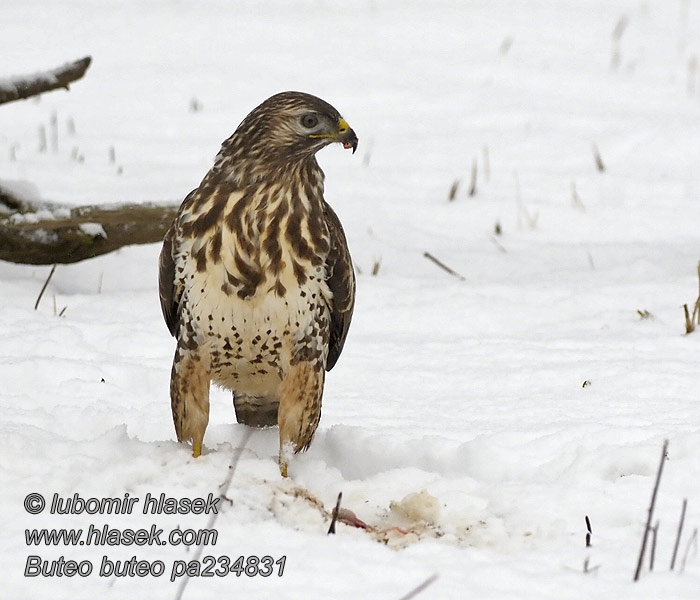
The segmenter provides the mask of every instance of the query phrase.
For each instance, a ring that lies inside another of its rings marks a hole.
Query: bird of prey
[[[171,408],[178,441],[192,441],[193,457],[199,457],[209,417],[209,390],[211,380],[232,391],[237,421],[255,427],[279,425],[280,448],[279,461],[281,474],[287,477],[287,465],[292,454],[308,448],[319,422],[325,373],[333,368],[344,346],[354,307],[355,277],[346,239],[339,219],[324,197],[324,176],[314,154],[334,141],[355,152],[359,138],[333,106],[309,93],[283,92],[268,98],[243,120],[234,133],[223,143],[214,164],[197,188],[186,197],[164,239],[159,268],[159,296],[166,324],[177,341],[170,383]]]

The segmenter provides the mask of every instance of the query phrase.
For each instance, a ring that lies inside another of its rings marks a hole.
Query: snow
[[[106,238],[107,236],[102,225],[98,223],[82,223],[79,227],[80,230],[87,235],[95,237],[99,237]]]
[[[33,224],[38,223],[41,221],[68,218],[70,217],[70,209],[63,207],[52,208],[48,206],[37,210],[33,212],[21,213],[14,213],[9,217],[9,221],[14,224],[24,224],[22,223]],[[23,196],[17,196],[22,200],[27,199]],[[97,224],[84,224],[87,225],[96,225],[101,228],[101,225]]]
[[[13,79],[5,78],[0,78],[0,93],[9,95],[13,95],[17,94],[17,89],[15,81]]]
[[[193,577],[182,597],[400,598],[434,574],[438,577],[417,598],[695,598],[700,582],[698,554],[688,542],[700,522],[700,379],[697,374],[700,332],[685,336],[681,305],[695,303],[700,242],[700,80],[691,67],[700,50],[700,3],[623,1],[355,2],[122,2],[6,0],[2,6],[4,74],[30,72],[88,54],[95,59],[85,78],[63,91],[0,107],[0,180],[37,188],[32,196],[68,205],[180,200],[201,181],[221,143],[251,108],[276,91],[297,89],[317,94],[338,107],[361,139],[356,156],[334,147],[318,155],[327,176],[326,196],[342,220],[359,270],[356,312],[344,353],[327,380],[321,424],[310,451],[291,460],[289,480],[278,476],[276,429],[249,433],[235,422],[229,393],[214,389],[204,455],[197,459],[175,441],[167,396],[173,344],[160,315],[156,290],[158,245],[135,247],[57,269],[36,312],[32,309],[50,268],[0,264],[0,486],[0,553],[4,595],[9,598],[174,598],[181,580],[170,582],[171,565],[195,557],[194,546],[26,546],[26,528],[207,528],[211,515],[150,515],[139,510],[147,494],[197,498],[220,493],[238,449],[243,448],[216,522],[218,538],[201,556],[287,556],[283,577]],[[30,515],[22,503],[34,491],[47,497],[139,497],[137,511],[118,515]],[[670,442],[654,514],[659,523],[653,571],[632,582],[664,439]],[[28,555],[91,561],[95,570],[89,577],[22,577]],[[163,577],[99,577],[102,559],[164,561]],[[373,529],[369,531],[340,522],[328,537],[329,516],[342,490],[342,507]],[[38,130],[56,114],[58,150],[40,153]],[[668,571],[683,499],[688,506],[675,572]],[[628,23],[618,42],[620,65],[613,67],[613,30],[623,15]],[[462,282],[423,257],[426,250],[465,278]],[[477,194],[467,196],[472,160],[478,165]],[[592,548],[585,547],[586,514],[592,525]],[[606,171],[596,170],[592,146],[599,149]],[[447,199],[454,179],[461,179],[454,202]]]

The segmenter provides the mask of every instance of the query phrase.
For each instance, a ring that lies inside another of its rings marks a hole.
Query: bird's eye
[[[318,125],[318,117],[313,114],[306,114],[301,118],[301,122],[302,126],[308,129],[312,129]]]

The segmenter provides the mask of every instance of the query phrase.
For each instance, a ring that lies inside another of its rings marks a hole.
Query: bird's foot
[[[292,442],[287,441],[281,444],[279,453],[278,458],[278,462],[280,470],[282,477],[288,477],[288,465],[292,458],[294,454],[294,446]]]
[[[197,459],[201,454],[202,447],[202,443],[200,442],[193,442],[193,452],[192,456]]]

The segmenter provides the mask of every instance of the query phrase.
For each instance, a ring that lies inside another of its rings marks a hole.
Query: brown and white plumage
[[[223,144],[214,165],[197,188],[186,197],[164,240],[160,261],[159,286],[161,305],[166,324],[177,342],[171,377],[171,406],[178,441],[192,441],[194,457],[200,454],[209,413],[209,388],[211,380],[233,391],[237,421],[253,426],[280,425],[280,469],[285,476],[289,454],[308,448],[319,421],[325,372],[333,367],[342,351],[353,312],[355,287],[353,268],[340,220],[323,198],[323,173],[315,158],[316,151],[335,141],[355,150],[358,139],[335,108],[317,97],[297,92],[283,92],[268,99],[250,113]]]

